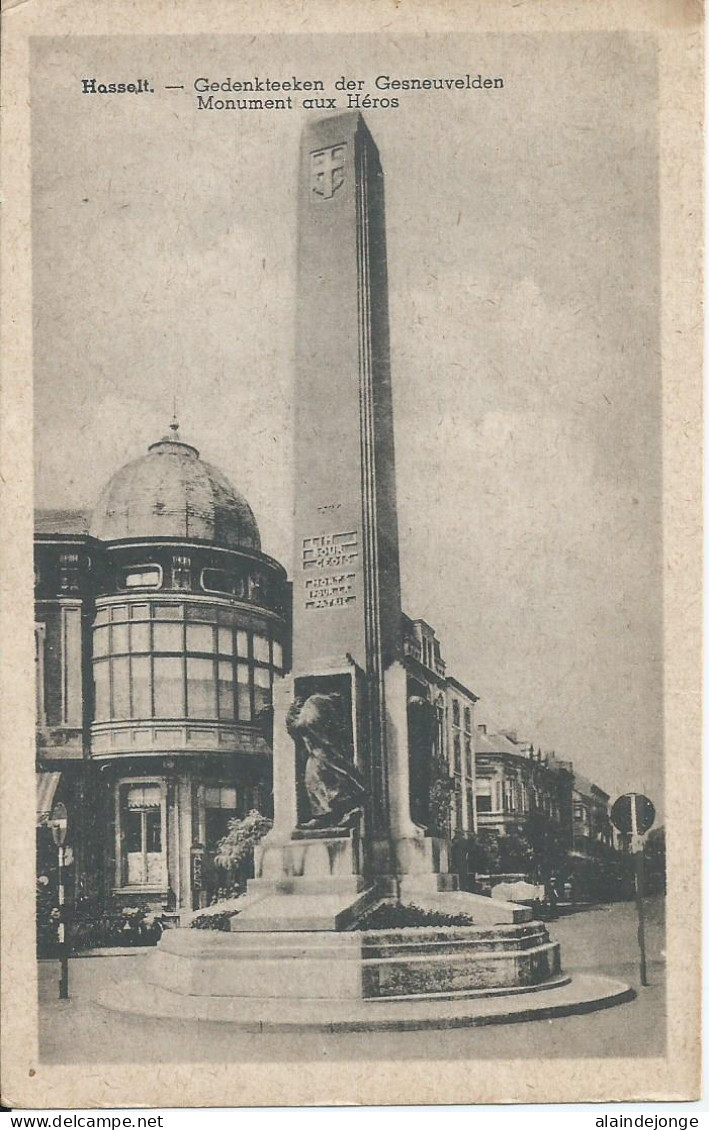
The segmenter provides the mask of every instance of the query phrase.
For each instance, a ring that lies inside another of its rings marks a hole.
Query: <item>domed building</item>
[[[38,815],[40,826],[58,798],[68,805],[76,902],[105,908],[146,905],[169,920],[206,903],[223,877],[212,863],[215,848],[232,817],[256,808],[268,815],[271,809],[271,703],[273,682],[288,665],[290,589],[283,566],[262,552],[257,521],[245,498],[179,434],[174,422],[168,435],[150,446],[147,453],[118,470],[104,488],[93,511],[38,511],[36,521],[36,628],[38,760]]]

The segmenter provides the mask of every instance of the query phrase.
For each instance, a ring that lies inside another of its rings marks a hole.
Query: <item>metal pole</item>
[[[58,932],[59,933],[60,961],[59,999],[65,1000],[69,998],[68,946],[68,938],[65,917],[64,846],[58,845],[58,869],[59,873],[58,890],[58,897],[60,916]]]
[[[638,799],[635,793],[631,797],[631,811],[633,844],[635,851],[635,880],[636,902],[638,921],[638,929],[637,934],[640,953],[640,978],[642,986],[648,987],[645,942],[645,922],[643,898],[644,894],[644,846],[638,833],[637,808]]]

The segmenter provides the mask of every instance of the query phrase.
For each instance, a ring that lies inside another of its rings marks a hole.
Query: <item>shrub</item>
[[[126,907],[120,911],[78,915],[72,924],[72,948],[76,951],[97,948],[148,946],[156,945],[162,933],[162,925],[159,915],[151,911],[148,906],[141,907]]]
[[[215,864],[231,873],[237,873],[251,864],[255,847],[272,828],[272,822],[254,808],[246,816],[233,818],[229,822],[227,834],[219,841],[214,858]]]
[[[202,914],[192,918],[189,924],[189,928],[193,929],[229,932],[231,919],[234,917],[234,910],[228,910],[213,914]]]
[[[473,919],[464,914],[447,914],[436,911],[427,911],[412,904],[382,903],[371,910],[353,929],[360,930],[388,929],[392,930],[413,927],[440,927],[473,925]]]

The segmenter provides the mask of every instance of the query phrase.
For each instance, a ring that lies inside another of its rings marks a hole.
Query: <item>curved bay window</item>
[[[262,630],[239,627],[234,610],[206,604],[136,603],[100,608],[95,617],[93,660],[96,722],[178,718],[251,723],[271,701],[273,677],[282,670],[283,658],[282,646],[265,624]]]

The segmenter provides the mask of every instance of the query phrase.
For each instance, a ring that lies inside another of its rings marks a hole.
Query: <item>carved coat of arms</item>
[[[311,186],[313,194],[322,199],[331,199],[337,190],[343,185],[345,177],[346,145],[342,144],[311,152]]]

